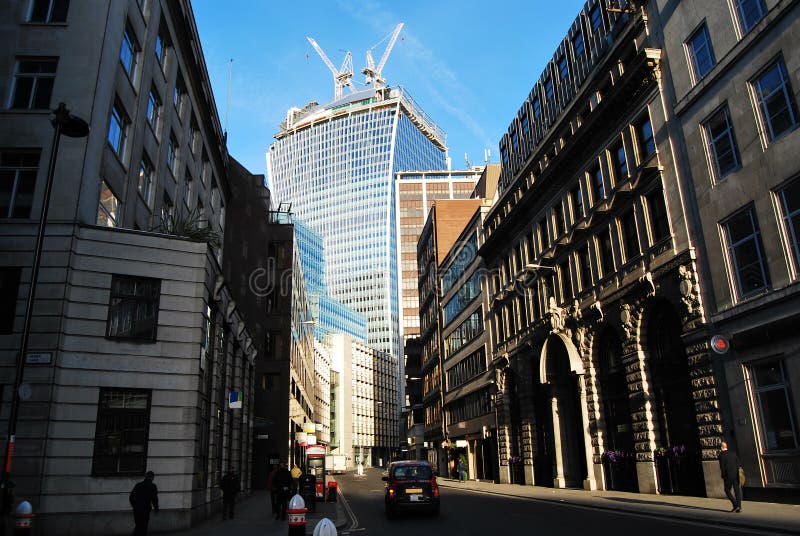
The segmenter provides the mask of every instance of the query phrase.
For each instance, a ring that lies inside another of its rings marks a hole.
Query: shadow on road
[[[661,501],[653,501],[636,499],[619,497],[597,497],[610,501],[614,501],[632,504],[636,504],[673,507],[692,510],[722,512],[726,512],[727,510],[697,506],[673,503]]]

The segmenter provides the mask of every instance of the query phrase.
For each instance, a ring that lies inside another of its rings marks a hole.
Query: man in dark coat
[[[240,490],[240,484],[238,475],[234,472],[228,471],[223,477],[220,484],[223,494],[223,520],[229,518],[234,519],[234,509],[236,497]]]
[[[157,512],[159,511],[158,498],[158,491],[156,486],[153,482],[154,478],[154,472],[148,471],[145,476],[145,479],[137,483],[133,488],[129,496],[129,501],[133,509],[135,523],[134,536],[146,536],[148,532],[148,527],[151,508]]]
[[[273,485],[279,495],[279,509],[276,513],[275,519],[286,519],[287,508],[290,492],[293,482],[292,476],[285,463],[282,463],[273,478]]]
[[[739,479],[739,462],[735,453],[729,450],[726,442],[722,442],[720,447],[719,462],[722,477],[726,496],[731,501],[732,505],[731,512],[741,512],[741,489]],[[733,493],[730,492],[733,488]]]

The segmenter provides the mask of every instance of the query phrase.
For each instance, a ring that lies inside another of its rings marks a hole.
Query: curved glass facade
[[[445,167],[445,150],[443,133],[431,123],[402,90],[392,89],[390,93],[380,95],[370,88],[326,105],[302,110],[291,110],[267,155],[267,166],[271,191],[278,202],[292,202],[292,212],[323,238],[326,262],[325,272],[329,295],[367,317],[367,343],[374,348],[400,356],[399,318],[394,173],[401,170],[418,169],[439,169]]]

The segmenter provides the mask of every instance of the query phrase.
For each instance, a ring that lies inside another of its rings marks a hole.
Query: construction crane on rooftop
[[[322,49],[312,37],[306,37],[309,42],[317,52],[321,58],[333,75],[334,83],[334,98],[337,100],[341,98],[343,93],[343,89],[345,86],[349,87],[350,92],[355,92],[355,88],[352,81],[353,73],[352,55],[350,51],[346,52],[345,57],[341,66],[338,71]]]
[[[366,53],[366,58],[367,66],[361,72],[366,75],[365,84],[372,84],[375,89],[380,89],[386,86],[386,81],[381,75],[382,70],[385,65],[388,58],[404,25],[402,22],[397,25],[392,33],[387,46],[377,66],[375,66],[371,50],[373,49],[368,49]],[[376,45],[371,48],[375,48]]]

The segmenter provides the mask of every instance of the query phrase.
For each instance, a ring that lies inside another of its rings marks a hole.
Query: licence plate
[[[418,493],[422,493],[422,488],[408,488],[407,490],[406,488],[406,493],[409,494]]]
[[[421,499],[421,495],[414,494],[409,496],[411,502],[417,502]]]

